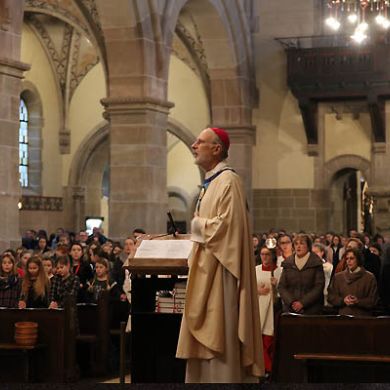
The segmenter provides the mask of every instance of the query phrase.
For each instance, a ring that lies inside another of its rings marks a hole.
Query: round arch
[[[325,188],[329,188],[330,185],[333,178],[339,171],[350,168],[359,171],[364,175],[367,182],[370,183],[370,162],[366,159],[362,157],[355,155],[349,154],[351,155],[346,155],[338,156],[330,160],[324,164],[324,178]]]
[[[103,176],[104,170],[109,161],[109,122],[103,121],[89,132],[78,148],[73,158],[69,172],[68,181],[68,187],[70,190],[70,212],[77,229],[82,226],[85,215],[100,215],[100,209],[101,179]],[[176,120],[169,118],[167,125],[167,131],[175,136],[184,144],[186,148],[192,152],[191,146],[195,140],[195,136],[184,126]],[[168,192],[169,196],[175,197],[183,201],[187,208],[186,222],[190,221],[190,216],[192,208],[192,202],[188,195],[182,189],[169,187]],[[199,168],[200,178],[203,178],[204,173]]]

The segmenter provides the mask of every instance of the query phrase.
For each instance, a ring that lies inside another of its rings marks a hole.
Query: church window
[[[21,187],[24,188],[28,187],[29,183],[28,170],[29,165],[28,142],[28,110],[24,100],[20,98],[19,115],[19,179]]]

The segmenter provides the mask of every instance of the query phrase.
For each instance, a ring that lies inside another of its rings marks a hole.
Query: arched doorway
[[[81,144],[72,163],[69,180],[70,196],[69,214],[70,218],[69,226],[76,230],[83,229],[86,216],[103,217],[103,228],[106,234],[109,234],[108,227],[108,221],[109,215],[108,208],[110,193],[109,166],[109,125],[104,122],[92,130]],[[168,122],[167,135],[167,190],[169,199],[168,206],[174,217],[175,221],[179,223],[181,232],[187,230],[193,211],[192,206],[194,197],[198,195],[198,188],[201,181],[201,174],[199,168],[195,166],[190,146],[195,141],[195,136],[177,122]],[[128,180],[132,180],[130,172]]]
[[[366,194],[368,189],[367,179],[361,171],[353,168],[343,168],[335,173],[330,184],[330,199],[331,203],[330,214],[330,229],[336,232],[347,233],[352,230],[361,231],[366,231],[371,234],[371,213],[369,199]]]

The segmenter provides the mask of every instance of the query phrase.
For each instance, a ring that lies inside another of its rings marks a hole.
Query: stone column
[[[121,97],[121,98],[110,97],[102,100],[105,110],[105,116],[110,122],[110,188],[109,211],[109,225],[110,237],[116,240],[126,238],[136,226],[143,228],[150,233],[164,233],[166,228],[168,200],[167,191],[167,169],[166,126],[168,113],[173,104],[166,101],[150,98]]]
[[[373,197],[374,203],[374,212],[373,225],[374,231],[386,235],[390,235],[390,173],[389,169],[390,163],[390,150],[388,142],[384,143],[373,143],[371,166],[371,177],[368,184],[368,195]],[[389,138],[389,134],[387,134],[387,141]]]
[[[19,219],[18,203],[20,195],[19,175],[18,171],[19,151],[18,145],[19,111],[21,80],[24,71],[28,70],[29,66],[20,62],[21,31],[23,16],[23,0],[0,0],[0,125],[0,212],[2,219],[0,226],[0,252],[9,247],[14,247],[20,244]]]
[[[228,162],[232,166],[242,179],[244,187],[246,191],[249,206],[252,206],[252,165],[253,145],[255,144],[256,132],[255,126],[249,125],[245,126],[217,125],[228,131],[231,143]]]

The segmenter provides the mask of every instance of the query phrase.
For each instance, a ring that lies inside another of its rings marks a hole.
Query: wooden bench
[[[42,352],[46,351],[46,345],[42,344],[38,344],[33,346],[27,346],[19,345],[15,343],[0,343],[0,357],[4,357],[8,359],[8,360],[16,357],[18,361],[18,372],[19,372],[24,383],[35,382],[39,380],[38,372],[39,370],[39,364],[42,365],[44,364],[44,360]],[[19,374],[16,379],[20,382],[20,378]],[[4,378],[4,375],[1,376]]]
[[[348,382],[352,383],[363,382],[390,382],[390,371],[389,367],[390,351],[390,317],[374,317],[366,318],[334,315],[330,316],[316,316],[283,314],[279,319],[275,337],[275,350],[272,375],[272,381],[280,383],[297,383],[309,380],[317,382]]]
[[[310,366],[315,366],[317,361],[320,364],[327,362],[354,363],[379,363],[381,364],[386,363],[390,363],[390,355],[381,355],[359,354],[342,354],[320,353],[301,353],[297,354],[294,354],[294,359],[302,361],[304,366],[304,381],[305,383],[309,382],[310,376]]]
[[[88,352],[88,367],[85,368],[89,374],[96,375],[103,375],[107,373],[108,366],[109,340],[110,335],[109,326],[110,317],[109,316],[109,293],[105,291],[99,295],[99,299],[97,304],[89,303],[91,304],[77,303],[77,310],[79,325],[79,333],[76,338],[78,346],[82,348],[84,353],[86,348]]]
[[[38,380],[46,382],[68,382],[76,379],[75,354],[75,335],[71,324],[72,318],[72,314],[69,309],[18,309],[0,308],[0,342],[2,346],[3,355],[10,353],[10,343],[15,351],[14,332],[14,323],[22,321],[30,321],[39,323],[38,333],[38,343],[45,345],[42,357],[42,362],[37,373]],[[20,381],[21,375],[19,367],[14,367],[10,364],[11,367],[4,373],[0,373],[0,381],[5,381],[7,375],[10,381]],[[0,370],[6,370],[7,363],[10,363],[9,359],[5,360],[5,356],[2,356],[3,364],[0,363]]]

